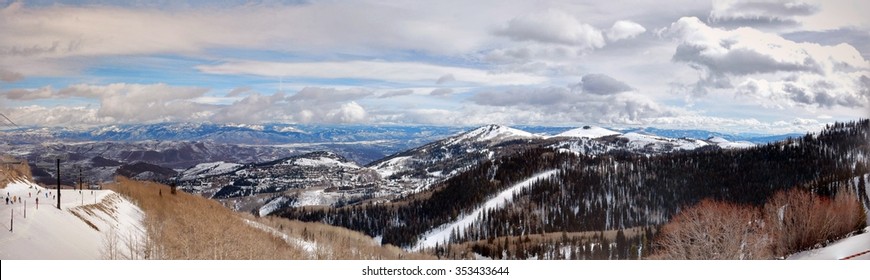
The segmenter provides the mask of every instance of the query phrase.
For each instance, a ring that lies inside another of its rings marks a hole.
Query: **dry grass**
[[[163,259],[363,259],[431,259],[431,256],[405,252],[397,247],[376,245],[370,237],[350,230],[318,223],[306,223],[273,217],[261,218],[235,212],[212,200],[178,191],[176,195],[172,195],[168,186],[150,182],[142,182],[120,177],[107,187],[129,198],[145,212],[145,225],[152,244],[150,258]]]
[[[4,155],[0,155],[0,162],[5,162],[2,164],[0,164],[0,186],[5,186],[6,184],[15,180],[25,179],[31,181],[32,181],[32,177],[30,168],[26,161],[20,160],[13,157]],[[17,164],[12,164],[11,162],[21,162]]]
[[[145,212],[145,225],[149,239],[154,240],[151,257],[158,259],[202,259],[211,260],[234,259],[300,259],[306,255],[301,249],[289,245],[282,240],[268,233],[249,226],[233,212],[214,201],[182,192],[172,195],[168,186],[150,182],[141,182],[119,177],[115,182],[107,187],[129,198]]]

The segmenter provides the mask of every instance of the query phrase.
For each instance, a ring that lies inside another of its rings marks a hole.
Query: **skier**
[[[10,204],[9,203],[9,199],[8,195],[5,199],[6,205]]]

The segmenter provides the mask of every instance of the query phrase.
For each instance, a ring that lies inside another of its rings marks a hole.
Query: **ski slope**
[[[512,201],[514,195],[524,189],[531,187],[532,184],[542,179],[555,175],[558,170],[549,170],[535,175],[504,190],[488,200],[480,206],[466,215],[460,217],[455,221],[451,223],[442,225],[437,228],[426,233],[417,244],[415,248],[417,250],[434,246],[439,243],[443,243],[449,239],[451,233],[454,229],[461,230],[469,226],[485,211],[493,209],[499,209]]]
[[[126,250],[126,244],[137,244],[144,241],[145,231],[142,222],[144,215],[139,208],[113,191],[107,190],[61,190],[61,209],[56,208],[57,200],[51,198],[57,190],[47,190],[31,182],[20,180],[8,184],[1,191],[4,202],[7,195],[21,198],[21,203],[10,204],[0,203],[0,224],[4,225],[0,231],[0,259],[29,259],[38,260],[61,259],[103,259],[107,240],[113,240],[109,236],[114,234],[118,250]],[[118,252],[119,257],[126,253]],[[35,204],[39,197],[39,206]]]

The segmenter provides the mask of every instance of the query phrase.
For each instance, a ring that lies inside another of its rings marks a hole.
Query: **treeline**
[[[574,233],[564,231],[560,233],[541,234],[494,238],[457,244],[438,244],[431,252],[440,258],[459,259],[470,259],[479,256],[492,259],[517,260],[533,259],[552,260],[566,259],[573,260],[634,260],[641,259],[649,255],[653,247],[653,239],[656,233],[656,227],[644,227],[624,230]]]

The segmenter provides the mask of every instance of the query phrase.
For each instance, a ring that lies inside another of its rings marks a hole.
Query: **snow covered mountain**
[[[584,127],[570,130],[556,135],[550,138],[560,140],[557,144],[550,145],[564,150],[587,155],[599,155],[610,151],[617,150],[646,154],[655,154],[682,151],[689,151],[704,148],[716,147],[725,149],[748,148],[756,145],[747,141],[730,141],[720,136],[711,137],[705,140],[686,137],[673,138],[656,135],[641,131],[635,131],[624,133],[599,127],[585,126]]]
[[[456,135],[383,158],[368,165],[375,170],[385,178],[427,179],[432,178],[444,178],[461,171],[476,164],[482,160],[491,159],[506,151],[510,151],[509,147],[528,144],[536,140],[544,139],[544,137],[501,125],[487,125]]]
[[[475,129],[449,138],[445,143],[445,145],[454,145],[466,142],[496,144],[512,140],[535,139],[543,138],[540,136],[534,135],[528,132],[500,125],[487,125]]]

